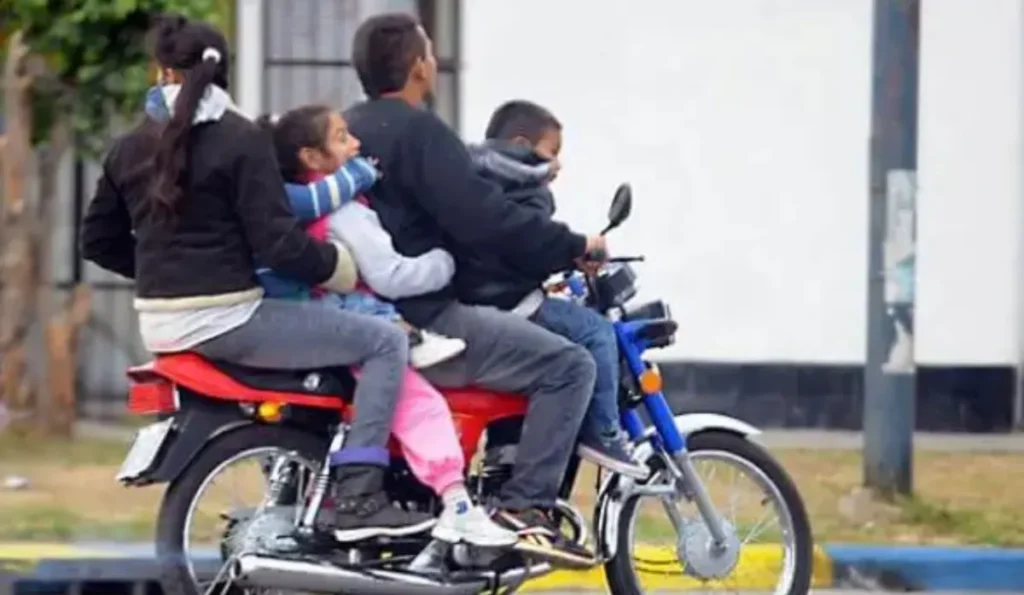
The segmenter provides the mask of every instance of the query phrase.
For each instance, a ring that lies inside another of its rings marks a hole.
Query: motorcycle
[[[139,431],[116,478],[128,487],[167,483],[159,512],[156,541],[163,588],[170,593],[293,591],[393,595],[466,595],[483,592],[513,593],[529,580],[556,570],[550,564],[512,552],[489,550],[431,540],[429,535],[346,544],[325,540],[315,529],[316,513],[324,506],[330,477],[328,453],[342,446],[355,380],[346,368],[290,372],[257,370],[182,353],[159,356],[150,363],[129,369],[129,411],[161,419]],[[724,462],[752,477],[780,518],[782,576],[771,588],[780,595],[805,595],[810,587],[813,543],[807,514],[795,485],[780,464],[751,438],[760,432],[743,421],[711,413],[673,414],[664,395],[660,370],[644,354],[673,344],[678,327],[667,304],[660,300],[629,307],[638,290],[632,265],[644,257],[609,258],[596,275],[568,271],[549,289],[605,314],[614,324],[622,361],[620,396],[623,429],[629,436],[635,458],[647,463],[652,473],[642,481],[599,471],[591,524],[569,498],[583,474],[575,457],[563,481],[554,515],[570,539],[583,546],[591,540],[612,594],[633,595],[647,591],[640,581],[646,575],[681,575],[705,584],[725,580],[738,568],[746,542],[739,536],[744,524],[720,512],[710,496],[711,477],[697,472],[699,462]],[[258,506],[222,511],[218,544],[220,569],[211,581],[200,580],[188,530],[198,516],[197,502],[214,478],[230,465],[246,458],[257,460],[263,473]],[[473,460],[489,427],[521,421],[527,411],[525,398],[473,388],[442,390],[449,404],[467,462]],[[480,502],[492,497],[511,474],[515,445],[487,441],[481,461],[467,469],[467,484]],[[385,488],[396,506],[438,513],[439,499],[412,476],[395,443]],[[671,539],[670,554],[654,561],[639,559],[644,545],[634,541],[647,520],[639,510],[644,499],[650,499],[666,511]],[[616,191],[602,235],[622,225],[633,206],[631,188],[625,183]],[[694,508],[688,517],[678,509],[685,504]]]

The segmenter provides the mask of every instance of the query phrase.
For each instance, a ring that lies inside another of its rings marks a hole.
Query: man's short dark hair
[[[501,105],[492,115],[485,132],[485,139],[511,140],[517,137],[525,138],[535,145],[541,138],[549,130],[561,130],[562,126],[559,120],[547,109],[535,103],[524,100],[512,100]]]
[[[386,13],[369,18],[360,25],[354,37],[353,50],[353,62],[364,91],[369,98],[377,98],[384,94],[401,90],[405,86],[416,60],[426,57],[426,42],[418,30],[420,25],[416,18],[406,13]]]

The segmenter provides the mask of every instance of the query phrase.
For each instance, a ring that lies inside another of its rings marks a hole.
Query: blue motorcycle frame
[[[600,295],[594,279],[576,271],[565,276],[564,282],[572,299],[602,312],[613,322],[622,364],[640,393],[638,402],[621,410],[621,424],[636,449],[634,455],[650,464],[658,461],[671,479],[654,483],[649,479],[640,482],[610,473],[600,483],[594,518],[594,527],[600,554],[605,560],[616,556],[619,521],[622,505],[630,498],[643,495],[660,497],[674,501],[682,497],[695,504],[715,546],[724,550],[738,546],[734,532],[724,524],[694,466],[687,451],[687,436],[700,431],[721,430],[744,436],[760,434],[759,430],[739,420],[722,415],[701,413],[674,415],[661,386],[660,372],[656,365],[644,359],[644,354],[651,349],[664,347],[665,336],[674,337],[675,327],[666,305],[663,318],[626,319],[625,301],[633,295],[607,303]],[[609,215],[609,223],[602,235],[620,225],[628,216],[631,206],[631,189],[624,184],[615,195]],[[563,485],[562,497],[567,499],[575,481],[579,461],[574,461]],[[611,258],[605,269],[642,261],[642,257]],[[681,535],[683,519],[670,513],[677,535]],[[637,407],[642,405],[652,425],[646,428]],[[605,254],[593,254],[593,260],[606,260]],[[661,328],[660,332],[649,332],[654,328]]]

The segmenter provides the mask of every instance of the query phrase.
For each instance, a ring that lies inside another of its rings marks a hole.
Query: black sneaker
[[[346,465],[338,468],[332,496],[333,508],[322,510],[317,520],[321,529],[330,532],[338,542],[348,543],[381,537],[405,537],[426,532],[435,525],[436,519],[430,514],[407,511],[394,507],[383,490],[384,470],[380,467],[365,465]]]
[[[595,555],[586,548],[566,538],[554,525],[550,519],[544,512],[537,509],[528,509],[520,511],[500,510],[495,513],[495,520],[506,527],[517,532],[519,540],[513,549],[525,555],[543,559],[557,566],[569,568],[583,569],[592,567],[598,563]]]
[[[603,436],[599,438],[585,438],[581,439],[576,451],[580,457],[612,472],[639,480],[646,479],[650,472],[649,468],[632,457],[627,447],[627,442],[625,436],[622,432],[618,432],[613,435]]]

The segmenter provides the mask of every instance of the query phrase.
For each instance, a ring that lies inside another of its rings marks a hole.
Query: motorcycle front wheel
[[[266,470],[268,460],[284,457],[304,470],[303,477],[312,477],[327,448],[327,444],[317,436],[286,427],[254,424],[231,431],[210,441],[175,480],[168,485],[160,506],[156,535],[156,548],[161,574],[160,582],[164,592],[186,595],[205,595],[216,582],[215,593],[221,593],[226,576],[215,571],[224,566],[230,553],[224,544],[236,523],[243,522],[232,517],[242,510],[256,510],[267,497],[268,480]],[[200,566],[209,566],[210,561],[219,561],[211,571],[200,571]],[[218,479],[227,477],[227,490],[222,490],[217,483]],[[232,588],[227,593],[238,591]]]
[[[687,443],[691,459],[731,537],[732,545],[722,553],[717,551],[696,506],[684,498],[648,495],[634,496],[624,502],[619,522],[616,556],[604,566],[610,593],[616,595],[636,595],[661,591],[770,593],[774,595],[805,595],[809,592],[812,575],[813,553],[812,533],[804,504],[793,481],[781,466],[765,449],[737,434],[718,431],[708,431],[689,436]],[[753,499],[745,500],[732,496],[722,499],[722,491],[751,483],[759,492]],[[654,456],[648,461],[653,471],[650,483],[668,483],[668,472],[660,458]],[[770,525],[770,515],[777,517],[777,526]]]

